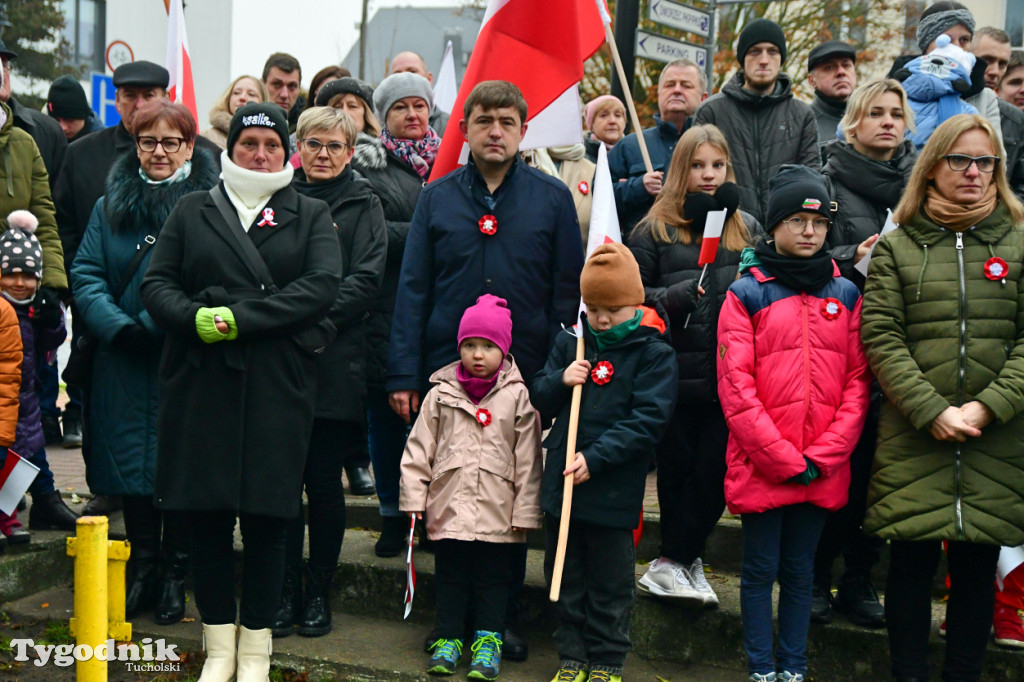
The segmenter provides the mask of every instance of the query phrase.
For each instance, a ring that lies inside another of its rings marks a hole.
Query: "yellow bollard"
[[[126,541],[108,541],[107,568],[108,604],[108,629],[107,636],[119,642],[126,642],[131,640],[132,634],[132,624],[125,621],[126,587],[125,573],[126,563],[130,555],[130,543]]]
[[[76,537],[67,539],[68,554],[75,557],[74,578],[74,617],[71,622],[76,638],[76,651],[80,645],[88,645],[93,652],[106,641],[108,625],[108,594],[107,573],[108,517],[80,517],[76,523]],[[76,662],[76,682],[106,682],[108,669],[106,660],[98,660],[94,657]]]

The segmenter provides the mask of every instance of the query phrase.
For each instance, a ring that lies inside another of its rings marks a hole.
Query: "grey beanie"
[[[975,21],[970,11],[966,9],[956,9],[936,12],[922,18],[919,22],[917,28],[917,38],[919,47],[923,53],[929,44],[946,31],[957,24],[963,24],[973,35],[975,28]]]
[[[418,97],[424,99],[427,103],[429,108],[433,109],[433,91],[430,83],[426,78],[410,72],[403,72],[391,75],[384,79],[373,92],[373,102],[376,115],[382,123],[386,120],[387,113],[398,100],[408,97]]]

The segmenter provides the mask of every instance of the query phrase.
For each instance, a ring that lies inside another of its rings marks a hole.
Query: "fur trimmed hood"
[[[209,122],[212,127],[222,132],[226,135],[230,126],[232,115],[226,108],[219,104],[213,107],[209,114]]]
[[[371,170],[384,170],[387,166],[387,150],[380,139],[369,135],[361,131],[357,136],[353,162],[359,167]]]
[[[136,154],[130,153],[125,155],[114,164],[108,177],[104,205],[106,217],[114,232],[148,230],[159,230],[180,198],[192,192],[208,190],[218,184],[220,173],[212,156],[205,150],[197,146],[193,150],[191,174],[185,180],[171,184],[154,186],[145,182],[139,175],[140,163]]]

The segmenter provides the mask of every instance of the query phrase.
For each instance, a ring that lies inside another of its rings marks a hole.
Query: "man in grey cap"
[[[96,201],[106,193],[107,176],[114,163],[125,154],[135,154],[135,146],[133,122],[137,112],[148,103],[165,98],[170,75],[166,69],[152,62],[139,61],[121,65],[113,73],[113,83],[116,87],[115,106],[121,117],[121,123],[78,139],[68,147],[63,166],[54,187],[54,203],[66,263],[72,263]],[[70,400],[63,419],[65,447],[76,444],[83,446],[83,458],[89,466],[88,443],[81,443],[81,387],[68,385],[68,393]],[[117,508],[117,499],[96,495],[83,511],[88,515],[106,515]],[[219,161],[221,149],[205,138],[197,137],[196,146],[205,148]],[[85,331],[80,315],[75,315],[73,302],[73,337],[80,337]],[[72,358],[78,354],[78,349],[72,343]],[[70,282],[72,295],[74,291],[74,282]]]
[[[817,123],[818,140],[821,145],[836,138],[836,133],[839,122],[845,113],[847,100],[857,86],[857,78],[855,70],[856,60],[856,50],[849,44],[836,40],[829,40],[817,46],[810,51],[808,58],[808,82],[815,92],[811,107]]]

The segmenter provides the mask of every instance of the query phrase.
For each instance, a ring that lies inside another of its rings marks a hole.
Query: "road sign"
[[[648,17],[651,21],[674,28],[680,29],[704,37],[708,37],[710,33],[711,15],[687,5],[669,0],[651,0],[648,6]]]
[[[115,97],[116,89],[113,84],[113,76],[97,73],[91,73],[92,109],[106,127],[117,125],[121,119],[120,115],[115,106]]]
[[[708,60],[707,51],[705,47],[686,42],[673,39],[657,34],[637,30],[636,53],[637,57],[649,59],[667,63],[677,59],[688,59],[704,70]]]

